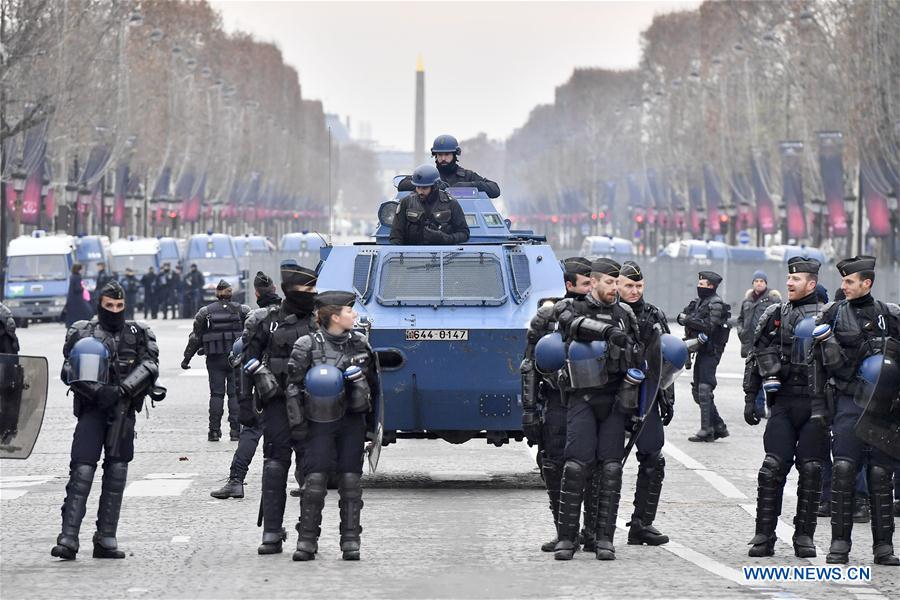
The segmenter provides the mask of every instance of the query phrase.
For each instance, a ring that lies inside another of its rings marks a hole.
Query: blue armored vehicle
[[[521,379],[519,367],[524,352],[526,330],[540,299],[565,295],[561,267],[544,237],[512,229],[485,194],[470,188],[449,188],[462,206],[470,231],[470,241],[461,245],[409,246],[389,245],[390,224],[403,193],[379,207],[379,223],[372,242],[322,248],[323,265],[318,282],[318,290],[338,289],[355,291],[358,297],[355,307],[367,329],[381,365],[384,403],[384,446],[400,438],[442,439],[458,444],[481,437],[498,446],[512,439],[521,440]]]

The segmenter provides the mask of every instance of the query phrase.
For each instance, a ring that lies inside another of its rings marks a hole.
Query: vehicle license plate
[[[405,341],[468,341],[468,330],[458,329],[409,329],[405,330]]]

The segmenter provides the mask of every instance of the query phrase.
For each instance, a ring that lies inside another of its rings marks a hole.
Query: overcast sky
[[[373,139],[392,148],[413,150],[415,70],[418,53],[422,53],[426,75],[426,148],[434,136],[448,132],[465,139],[481,132],[502,140],[523,123],[534,106],[553,101],[555,87],[567,81],[574,67],[630,68],[637,66],[640,55],[640,34],[650,23],[655,14],[696,7],[700,2],[465,2],[449,0],[434,2],[297,2],[215,0],[211,3],[221,12],[227,32],[239,29],[280,46],[286,62],[298,69],[303,96],[322,100],[326,111],[350,117],[354,136],[360,133],[357,123],[369,122]]]

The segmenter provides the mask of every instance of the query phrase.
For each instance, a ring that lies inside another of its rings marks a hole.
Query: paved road
[[[336,492],[328,495],[318,561],[294,564],[289,553],[261,558],[255,553],[261,532],[256,527],[261,461],[253,461],[244,500],[215,501],[208,494],[226,479],[234,443],[206,441],[206,381],[202,358],[195,358],[191,372],[178,369],[189,321],[153,321],[162,349],[161,374],[170,396],[146,418],[139,414],[138,437],[119,529],[119,545],[129,553],[125,561],[98,561],[90,558],[90,541],[99,490],[99,475],[82,530],[82,553],[76,562],[60,562],[48,554],[58,532],[74,418],[63,385],[54,380],[41,438],[29,461],[2,461],[0,478],[0,595],[4,598],[235,598],[326,597],[545,598],[553,596],[655,598],[820,598],[853,599],[900,598],[900,569],[872,566],[871,583],[754,583],[743,579],[742,565],[822,565],[829,534],[827,520],[819,519],[820,559],[796,559],[790,547],[790,527],[795,509],[795,474],[789,479],[775,559],[748,559],[746,542],[752,537],[756,471],[762,458],[762,427],[752,428],[742,423],[741,363],[736,342],[731,342],[719,372],[718,404],[732,436],[714,444],[691,444],[685,439],[698,428],[698,408],[691,402],[687,376],[677,382],[677,414],[666,435],[668,468],[657,525],[673,539],[667,546],[655,548],[627,546],[620,529],[615,563],[601,563],[584,553],[568,564],[555,561],[538,546],[552,535],[550,516],[530,449],[522,443],[496,449],[479,439],[456,447],[440,441],[402,441],[385,449],[378,476],[366,478],[362,562],[348,564],[339,559]],[[24,354],[49,355],[51,374],[59,373],[63,332],[61,325],[39,325],[20,332]],[[871,539],[868,525],[856,525],[852,563],[871,564]],[[627,465],[620,526],[629,518],[635,475],[633,462]],[[299,509],[292,498],[286,516],[290,547],[297,539],[292,527]]]

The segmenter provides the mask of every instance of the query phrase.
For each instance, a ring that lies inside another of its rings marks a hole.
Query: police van
[[[68,235],[47,235],[45,231],[38,230],[29,235],[24,235],[11,240],[8,247],[7,270],[4,293],[5,302],[19,326],[26,326],[29,321],[59,320],[66,303],[71,267],[76,261],[76,250],[74,238]]]
[[[76,258],[79,263],[83,265],[82,276],[82,280],[85,288],[93,294],[96,288],[97,268],[97,262],[108,263],[110,242],[108,236],[86,236],[82,235],[75,238],[76,252]],[[107,271],[111,273],[112,269],[111,265],[106,264]]]
[[[246,298],[245,283],[247,275],[240,267],[232,236],[210,232],[192,236],[188,239],[185,260],[187,265],[196,264],[199,272],[203,274],[205,281],[203,292],[203,301],[208,303],[215,300],[215,293],[218,282],[223,279],[232,285],[234,301],[244,303]]]
[[[301,232],[299,233],[288,233],[282,236],[279,246],[279,255],[281,260],[286,260],[291,259],[296,260],[299,265],[310,268],[315,268],[319,262],[320,256],[320,249],[327,245],[326,241],[319,233],[313,232]]]

